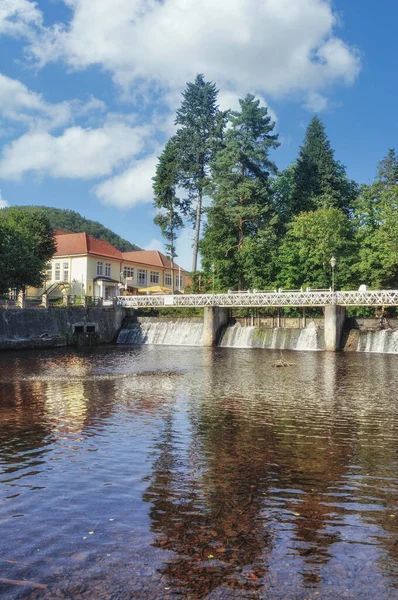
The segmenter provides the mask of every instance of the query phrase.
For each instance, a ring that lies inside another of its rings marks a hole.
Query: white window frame
[[[171,286],[172,284],[172,277],[171,273],[165,273],[164,280],[166,286]]]
[[[54,280],[57,281],[61,281],[61,264],[60,262],[56,262],[55,264],[54,273]]]
[[[47,282],[52,281],[53,273],[53,267],[52,263],[50,263],[47,265],[46,272],[46,280]]]
[[[159,284],[159,272],[155,271],[150,271],[150,283],[153,284]]]
[[[111,277],[111,263],[105,263],[105,276],[107,277]]]
[[[137,272],[137,283],[140,285],[147,285],[148,280],[147,275],[148,275],[148,271],[145,269],[138,269]]]
[[[63,279],[61,279],[65,282],[69,282],[69,262],[63,262],[62,271],[62,275]]]
[[[123,272],[124,279],[129,278],[134,279],[134,268],[132,267],[124,267]]]
[[[182,284],[183,280],[183,276],[178,275],[177,274],[175,278],[176,283],[176,287],[179,291],[183,286]]]
[[[103,276],[103,262],[101,261],[97,261],[97,276]]]

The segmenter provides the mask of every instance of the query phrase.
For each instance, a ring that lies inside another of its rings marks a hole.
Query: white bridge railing
[[[229,307],[317,307],[335,304],[346,306],[398,306],[398,290],[358,291],[341,291],[335,292],[328,290],[324,291],[310,291],[306,292],[296,291],[279,292],[273,291],[209,294],[122,296],[117,297],[118,304],[123,307],[137,308],[142,307],[204,307],[208,306]]]

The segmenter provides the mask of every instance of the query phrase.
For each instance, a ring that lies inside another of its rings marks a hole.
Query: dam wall
[[[34,309],[20,309],[16,308],[0,310],[0,350],[9,349],[18,349],[52,347],[56,347],[72,345],[92,345],[104,343],[110,343],[116,340],[121,325],[128,311],[119,307],[111,307],[107,308],[95,307],[86,308],[82,307],[66,307],[64,308]]]

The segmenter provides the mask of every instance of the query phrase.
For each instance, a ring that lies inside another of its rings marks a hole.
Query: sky
[[[247,0],[0,0],[0,206],[35,204],[75,210],[87,218],[98,221],[142,248],[164,250],[160,230],[153,224],[154,210],[151,184],[157,161],[167,139],[175,132],[174,119],[185,85],[201,72],[218,86],[220,108],[238,109],[240,99],[250,92],[258,97],[274,118],[281,145],[271,156],[281,170],[295,160],[309,121],[315,113],[323,120],[336,157],[346,166],[348,176],[361,183],[373,180],[378,163],[398,142],[397,98],[398,82],[396,74],[398,2],[388,0]],[[192,230],[185,229],[177,245],[178,262],[189,270],[191,263]]]

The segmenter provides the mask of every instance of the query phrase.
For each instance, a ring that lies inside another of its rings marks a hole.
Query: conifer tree
[[[159,225],[163,236],[166,240],[166,254],[169,258],[171,263],[171,267],[172,289],[174,289],[175,280],[174,273],[174,263],[176,255],[176,251],[175,244],[177,231],[183,226],[183,221],[181,215],[181,202],[176,196],[176,187],[178,179],[178,163],[175,139],[171,138],[167,143],[158,163],[156,170],[156,174],[153,180],[153,189],[155,197],[154,203],[159,212],[154,219],[155,224]]]
[[[378,168],[378,177],[379,181],[387,185],[398,185],[398,157],[396,156],[395,149],[389,149],[387,156],[379,163]]]
[[[356,195],[356,184],[347,178],[345,168],[341,163],[334,158],[334,152],[326,135],[324,126],[318,117],[314,116],[307,129],[303,145],[300,150],[299,156],[294,168],[293,188],[292,192],[290,212],[292,216],[321,207],[332,207],[339,208],[348,214],[352,202]]]
[[[222,139],[227,113],[220,111],[217,103],[218,91],[214,83],[205,81],[204,75],[198,74],[194,82],[188,84],[184,92],[181,106],[177,113],[175,122],[178,127],[175,139],[178,150],[179,170],[179,182],[188,194],[184,204],[185,211],[195,230],[193,248],[193,255],[192,270],[196,271],[203,205],[203,199],[208,190],[210,165],[214,160],[217,152],[221,148]]]
[[[276,173],[276,166],[269,158],[269,151],[279,146],[277,135],[273,135],[274,124],[267,111],[253,95],[249,94],[240,102],[241,111],[230,113],[230,126],[225,135],[225,146],[218,154],[212,169],[213,203],[208,212],[208,221],[201,247],[204,267],[207,271],[214,262],[219,287],[238,287],[242,289],[253,282],[249,258],[260,253],[265,261],[269,254],[269,240],[273,238],[273,231],[275,223],[270,191],[269,177],[270,173]],[[261,253],[257,252],[258,248],[254,248],[252,244],[261,245]]]

